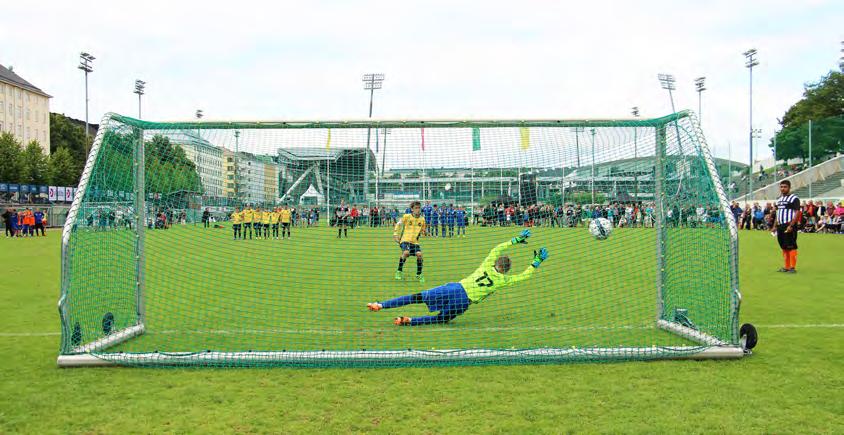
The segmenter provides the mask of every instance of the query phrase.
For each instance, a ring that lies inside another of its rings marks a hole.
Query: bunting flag
[[[520,129],[521,143],[521,149],[523,150],[527,150],[530,146],[530,133],[529,128],[525,127],[521,127]]]
[[[480,150],[481,146],[480,136],[480,132],[479,128],[473,128],[472,131],[472,151],[476,151]]]
[[[328,150],[330,149],[331,139],[331,128],[327,129],[327,135],[326,150]]]
[[[424,153],[425,147],[425,141],[424,128],[421,128],[421,148]]]

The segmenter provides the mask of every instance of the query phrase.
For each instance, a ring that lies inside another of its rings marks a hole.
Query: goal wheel
[[[756,346],[758,339],[757,330],[752,324],[746,323],[741,326],[740,331],[740,341],[744,350],[751,350]]]
[[[114,316],[111,312],[107,312],[104,316],[102,322],[102,328],[104,335],[108,335],[112,332],[113,328],[114,320]]]

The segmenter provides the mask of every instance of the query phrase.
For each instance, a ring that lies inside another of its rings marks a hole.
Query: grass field
[[[830,235],[802,235],[798,275],[776,274],[780,257],[773,240],[765,233],[741,233],[740,283],[744,298],[741,320],[756,324],[761,340],[753,356],[736,361],[674,361],[560,365],[355,369],[57,369],[58,331],[59,236],[55,230],[47,238],[30,240],[0,239],[0,345],[4,356],[0,369],[0,433],[79,432],[406,432],[410,433],[523,432],[843,432],[844,405],[844,283],[841,278],[844,238]],[[382,237],[364,231],[352,234],[349,243],[367,255],[384,256],[375,262],[366,261],[352,248],[345,266],[319,264],[319,249],[305,256],[285,256],[283,243],[268,241],[224,244],[220,234],[202,234],[185,227],[161,240],[149,239],[151,267],[168,271],[148,283],[150,309],[150,321],[156,329],[199,330],[245,318],[222,309],[215,322],[188,312],[177,322],[171,314],[198,304],[236,308],[243,305],[212,289],[226,286],[226,276],[218,275],[221,264],[249,269],[253,279],[238,297],[253,294],[254,331],[278,326],[278,306],[293,306],[300,310],[282,329],[329,328],[321,312],[339,313],[332,328],[359,333],[294,335],[302,346],[372,347],[375,333],[384,347],[410,342],[417,346],[449,346],[466,339],[466,329],[478,343],[506,346],[553,339],[564,326],[614,323],[607,310],[623,301],[635,301],[620,308],[625,322],[644,322],[653,312],[653,292],[636,286],[653,278],[636,272],[650,260],[639,259],[628,238],[650,240],[646,231],[617,232],[608,242],[619,243],[614,251],[630,261],[615,264],[583,265],[571,272],[568,301],[550,300],[530,309],[536,317],[504,316],[506,306],[525,306],[518,291],[496,294],[436,333],[420,329],[402,337],[389,322],[391,314],[359,312],[360,302],[424,289],[419,283],[391,281],[397,252],[377,245]],[[455,241],[431,241],[425,245],[427,286],[458,279],[446,271],[470,272],[491,246],[487,243],[473,243],[472,234],[455,249]],[[285,279],[295,283],[299,276],[325,276],[325,288],[343,288],[329,301],[308,301],[325,289],[302,287],[298,294],[274,294],[276,266],[283,267]],[[633,292],[642,291],[642,297],[595,296],[594,289],[601,284],[598,270],[629,267]],[[200,342],[232,350],[253,341],[271,345],[288,340],[275,334],[247,337],[218,334],[201,336]],[[636,340],[672,340],[656,333],[595,334],[567,332],[561,335],[582,344]],[[195,344],[197,334],[153,335],[126,344],[128,350]],[[589,252],[584,230],[554,236],[539,230],[534,238],[563,237],[548,246],[564,244]],[[552,288],[542,269],[566,266],[566,255],[555,251],[534,279],[538,288]],[[304,247],[333,244],[332,234],[317,230]],[[204,257],[200,246],[225,247],[231,258]],[[178,256],[167,250],[175,238],[180,248],[199,256]],[[186,294],[167,289],[167,282],[204,291]],[[529,330],[528,326],[557,325],[556,335]],[[491,230],[473,240],[495,240],[510,235]],[[208,268],[200,278],[183,272],[194,266]],[[513,258],[523,266],[530,255],[526,247]],[[511,328],[498,334],[486,327],[491,323]],[[109,248],[92,238],[91,243],[107,255]],[[127,278],[117,271],[109,282]],[[285,260],[277,266],[268,254]]]

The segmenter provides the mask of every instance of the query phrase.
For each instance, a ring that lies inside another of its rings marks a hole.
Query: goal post
[[[61,294],[58,305],[62,330],[59,367],[116,365],[137,366],[259,366],[360,367],[546,363],[667,359],[739,358],[745,354],[739,335],[737,232],[714,160],[693,113],[684,110],[661,118],[620,120],[414,120],[149,122],[111,113],[104,116],[90,152],[62,234]],[[476,300],[447,323],[395,326],[391,317],[431,315],[423,304],[369,313],[365,304],[418,293],[469,277],[490,251],[527,229],[532,232],[527,244],[508,247],[513,276],[529,270],[529,278]],[[424,260],[399,261],[402,251],[393,240],[393,229],[413,200],[422,203],[427,226],[420,240]],[[607,218],[616,228],[607,240],[594,239],[585,228],[596,217]],[[550,257],[533,269],[534,250],[547,247]],[[289,213],[290,238],[285,237],[284,213]]]

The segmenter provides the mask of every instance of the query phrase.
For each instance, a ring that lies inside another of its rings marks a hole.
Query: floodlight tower
[[[141,98],[143,94],[144,96],[146,82],[139,79],[135,81],[135,88],[133,92],[138,95],[138,117],[140,120],[142,116],[141,105]]]
[[[662,88],[668,90],[672,109],[672,113],[676,113],[673,97],[673,90],[676,90],[675,83],[675,79],[673,75],[667,74],[658,74],[658,80],[660,81]]]
[[[699,106],[698,111],[698,121],[700,125],[702,122],[702,92],[706,90],[705,85],[705,78],[706,77],[702,76],[695,79],[694,81],[697,93],[698,93]]]
[[[86,156],[89,150],[89,110],[88,81],[88,74],[93,72],[93,68],[92,63],[96,58],[87,52],[82,52],[80,55],[80,62],[78,69],[84,70],[85,86],[85,118]]]
[[[755,56],[757,55],[757,49],[751,49],[744,52],[743,54],[746,58],[746,62],[745,66],[749,69],[749,148],[749,160],[748,183],[748,190],[746,200],[750,200],[750,196],[752,191],[753,154],[753,138],[754,134],[753,129],[753,100],[752,75],[753,67],[759,65],[759,63]]]
[[[362,80],[364,84],[364,89],[370,91],[369,113],[368,118],[372,117],[374,90],[382,88],[382,84],[385,78],[385,75],[381,73],[370,73],[362,75]],[[364,198],[365,200],[368,194],[369,173],[368,169],[369,161],[369,155],[371,135],[371,128],[367,128],[367,145],[365,155],[364,180],[364,186],[363,188]]]
[[[637,145],[637,133],[638,127],[634,127],[634,168],[637,163],[635,161],[638,157]],[[638,181],[638,169],[634,173],[634,179],[635,195],[637,201],[638,199],[638,188],[639,190]],[[631,113],[633,117],[639,119],[640,113],[638,106],[633,106],[631,109]]]

